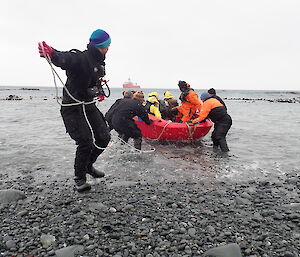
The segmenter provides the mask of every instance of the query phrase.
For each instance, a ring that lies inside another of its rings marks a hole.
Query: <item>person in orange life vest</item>
[[[212,133],[211,138],[213,142],[213,147],[217,149],[219,145],[223,153],[229,151],[226,140],[226,136],[232,124],[232,120],[230,115],[228,115],[227,111],[224,105],[218,100],[212,96],[208,95],[210,94],[206,92],[201,95],[201,100],[203,101],[203,105],[198,118],[195,119],[191,122],[195,125],[204,121],[208,118],[214,123],[214,129]]]
[[[222,98],[220,97],[216,94],[216,90],[213,88],[211,88],[207,91],[210,95],[211,96],[215,98],[219,101],[220,101],[221,105],[222,103],[226,109],[227,109],[226,105],[222,99]]]
[[[176,116],[181,117],[181,118],[179,122],[187,122],[193,118],[197,111],[200,112],[202,104],[202,103],[199,99],[197,94],[192,88],[191,89],[189,84],[184,81],[179,81],[178,86],[182,93],[181,94],[179,98],[182,102],[181,105],[173,109],[173,111],[178,115]]]

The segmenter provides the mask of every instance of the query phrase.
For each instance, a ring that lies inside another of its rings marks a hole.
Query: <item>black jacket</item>
[[[118,103],[114,106],[111,107],[114,108],[114,109],[112,113],[112,124],[114,128],[122,127],[127,126],[128,123],[130,123],[134,122],[133,117],[136,116],[140,117],[142,120],[148,124],[152,123],[151,122],[146,111],[143,106],[138,100],[134,99],[131,99],[125,98],[118,101]]]
[[[89,94],[88,89],[93,87],[99,83],[99,78],[104,77],[105,75],[105,56],[95,47],[91,45],[88,45],[86,50],[82,52],[78,50],[71,50],[67,52],[63,52],[53,49],[53,53],[51,59],[54,65],[59,67],[64,70],[66,70],[67,79],[66,86],[72,96],[81,101],[93,101],[94,96]],[[65,89],[63,92],[63,103],[73,103],[75,102],[67,93]]]
[[[113,129],[112,120],[114,114],[117,109],[117,107],[123,98],[119,99],[118,98],[115,102],[106,113],[105,116],[105,118],[109,126],[110,130],[112,130]]]

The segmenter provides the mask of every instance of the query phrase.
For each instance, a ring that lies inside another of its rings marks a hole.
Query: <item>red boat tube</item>
[[[208,119],[204,122],[196,125],[192,125],[184,123],[180,123],[168,121],[154,117],[155,116],[149,116],[153,121],[151,125],[147,125],[147,124],[136,117],[134,118],[137,125],[141,130],[144,138],[155,140],[178,141],[190,141],[198,139],[205,136],[210,130],[213,125],[213,123]]]

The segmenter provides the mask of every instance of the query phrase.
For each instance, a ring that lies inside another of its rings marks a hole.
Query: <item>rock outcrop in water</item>
[[[272,102],[289,103],[300,103],[300,97],[290,98],[284,98],[274,99],[258,98],[227,98],[225,96],[224,100],[231,100],[248,101],[265,101]]]

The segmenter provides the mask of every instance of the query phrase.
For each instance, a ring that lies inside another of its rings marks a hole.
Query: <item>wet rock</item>
[[[15,240],[7,240],[9,241],[5,241],[7,242],[5,243],[7,248],[10,249],[16,249],[17,245]]]
[[[85,248],[81,245],[71,245],[73,246],[65,247],[55,251],[56,257],[74,257],[76,253],[76,255],[83,253],[84,249]]]
[[[239,245],[235,243],[234,243],[223,246],[217,247],[210,249],[204,253],[203,257],[242,257],[241,251]]]
[[[40,240],[44,248],[48,248],[51,244],[55,242],[56,239],[55,236],[43,234],[42,236],[41,234]]]
[[[18,190],[10,189],[6,189],[8,190],[0,190],[0,203],[9,203],[24,199],[26,198],[26,196],[22,191]]]
[[[107,210],[107,206],[102,203],[90,203],[89,206],[89,210],[90,210],[94,212],[102,211],[106,211]]]

